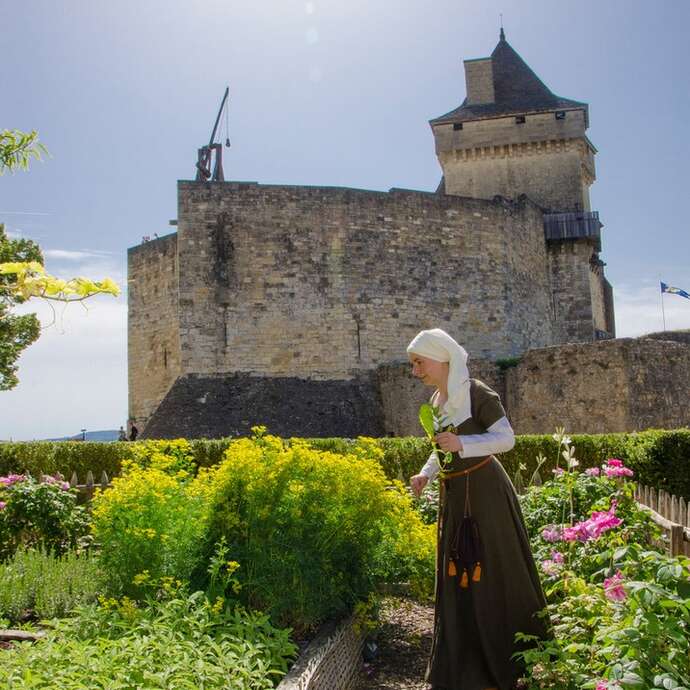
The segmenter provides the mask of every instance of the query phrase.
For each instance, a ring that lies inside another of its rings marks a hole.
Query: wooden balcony
[[[557,241],[586,238],[591,238],[595,240],[597,251],[601,251],[601,230],[602,224],[599,219],[598,211],[584,212],[553,213],[544,215],[545,238],[549,241]]]

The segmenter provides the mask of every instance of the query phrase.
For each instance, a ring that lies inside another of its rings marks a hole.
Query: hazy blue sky
[[[687,226],[690,91],[688,87],[690,6],[688,0],[629,1],[443,0],[347,0],[277,0],[253,2],[155,0],[81,1],[0,0],[0,128],[37,129],[52,157],[27,172],[0,178],[0,219],[12,234],[36,238],[45,251],[48,270],[63,275],[111,276],[126,285],[126,249],[148,235],[169,233],[168,220],[176,217],[176,180],[193,178],[197,147],[207,142],[224,87],[230,85],[229,134],[233,148],[225,150],[225,178],[272,183],[350,186],[380,190],[401,187],[432,191],[441,179],[428,120],[455,108],[465,96],[462,60],[489,55],[497,42],[501,12],[508,41],[556,94],[590,103],[590,138],[599,151],[591,201],[604,223],[602,256],[615,291],[618,336],[634,335],[662,329],[658,280],[690,290],[690,242]],[[88,312],[73,304],[22,358],[18,389],[0,394],[0,438],[44,437],[119,426],[126,418],[126,297],[93,302]],[[690,328],[690,300],[666,296],[667,327]]]

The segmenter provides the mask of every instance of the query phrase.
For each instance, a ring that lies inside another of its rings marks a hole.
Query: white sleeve
[[[459,435],[464,449],[460,453],[460,457],[464,458],[471,457],[480,457],[509,451],[515,446],[515,438],[513,430],[507,418],[504,416],[489,427],[485,433],[470,435]],[[425,466],[429,465],[430,459]]]
[[[437,452],[433,450],[420,472],[421,475],[427,477],[429,484],[433,481],[440,469]]]

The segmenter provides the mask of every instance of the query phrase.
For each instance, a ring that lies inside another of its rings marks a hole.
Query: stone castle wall
[[[553,112],[526,115],[524,124],[517,124],[515,116],[463,122],[462,129],[454,129],[452,124],[435,125],[433,129],[436,142],[436,151],[444,173],[446,193],[488,199],[496,195],[514,198],[524,193],[543,207],[559,211],[590,210],[588,187],[595,180],[594,153],[585,135],[585,113],[581,110],[567,111],[564,119],[556,120]]]
[[[400,190],[383,193],[337,188],[266,186],[253,184],[180,182],[178,223],[179,281],[182,369],[189,373],[245,372],[263,375],[342,380],[399,358],[409,340],[421,328],[438,325],[457,335],[476,357],[506,357],[553,342],[554,324],[541,211],[530,202],[486,201]]]
[[[551,280],[551,295],[554,314],[554,320],[557,325],[556,338],[555,342],[561,343],[576,342],[591,342],[594,338],[594,318],[593,308],[596,303],[596,289],[593,294],[590,261],[593,251],[592,242],[586,239],[549,242],[548,256]]]
[[[667,342],[651,337],[617,339],[593,343],[566,345],[536,349],[526,353],[517,364],[502,371],[493,361],[472,359],[468,363],[471,376],[482,380],[499,393],[514,430],[520,434],[551,434],[558,427],[565,427],[568,433],[594,433],[627,432],[652,428],[680,428],[690,426],[688,395],[690,388],[690,343],[684,341],[684,333],[674,333]],[[399,362],[379,369],[379,387],[383,406],[385,433],[399,436],[422,435],[417,417],[419,405],[429,399],[430,390],[411,377],[408,365]]]
[[[172,234],[129,249],[128,254],[128,357],[129,415],[141,430],[181,372],[178,301],[177,234]]]

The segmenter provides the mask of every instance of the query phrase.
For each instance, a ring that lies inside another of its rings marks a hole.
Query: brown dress
[[[434,689],[457,690],[511,689],[520,675],[520,665],[510,657],[518,649],[513,641],[517,631],[546,637],[546,630],[543,620],[535,616],[546,604],[517,497],[510,479],[498,460],[491,456],[488,462],[469,474],[442,480],[438,527],[434,636],[426,677]],[[465,513],[465,499],[468,480],[471,514],[478,524],[482,549],[480,581],[474,582],[470,576],[467,588],[460,587],[461,574],[449,575],[449,556],[453,541]],[[471,417],[454,429],[460,435],[480,434],[505,415],[499,396],[482,382],[471,378]],[[455,453],[452,463],[444,469],[448,473],[470,468],[482,462],[485,457],[461,458]]]

